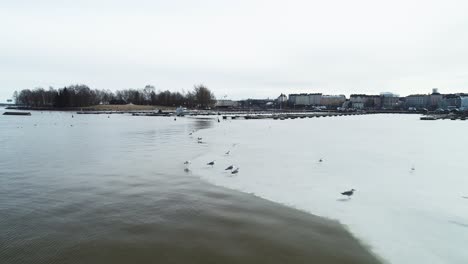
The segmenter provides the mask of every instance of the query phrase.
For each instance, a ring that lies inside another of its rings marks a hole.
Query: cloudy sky
[[[152,83],[157,89],[188,90],[195,84],[203,83],[215,92],[216,96],[236,99],[259,97],[275,97],[282,93],[307,92],[322,92],[328,94],[375,93],[390,91],[403,95],[428,92],[435,86],[443,92],[468,92],[468,1],[395,0],[391,1],[365,0],[291,0],[285,1],[235,0],[173,0],[169,1],[145,0],[40,0],[0,0],[0,102],[11,96],[14,90],[38,87],[61,87],[71,84],[84,83],[92,88],[107,89],[140,88]]]

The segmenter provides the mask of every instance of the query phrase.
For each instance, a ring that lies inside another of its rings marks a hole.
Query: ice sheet
[[[206,154],[192,161],[191,168],[192,173],[214,184],[246,192],[317,215],[339,220],[357,237],[375,253],[390,263],[468,263],[468,199],[462,197],[468,195],[468,123],[461,121],[420,121],[418,115],[370,115],[288,120],[245,120],[223,121],[211,129],[197,131],[193,136],[195,142],[197,137],[202,137],[209,150]],[[355,195],[348,199],[339,193],[352,188],[356,189]],[[229,164],[239,168],[239,173],[234,175],[224,170]],[[214,167],[205,164],[215,159]],[[225,154],[230,149],[230,155]]]

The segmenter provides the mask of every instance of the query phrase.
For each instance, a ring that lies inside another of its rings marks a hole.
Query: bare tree
[[[194,87],[193,91],[187,92],[172,92],[168,90],[156,92],[154,86],[148,85],[141,89],[125,89],[114,92],[107,90],[90,89],[87,85],[78,84],[80,85],[72,85],[57,90],[50,86],[48,90],[41,88],[37,88],[33,90],[27,89],[22,90],[13,94],[16,103],[34,107],[82,107],[100,104],[126,104],[130,103],[144,105],[180,106],[206,108],[214,106],[215,100],[215,96],[205,85],[198,85]]]
[[[194,93],[195,101],[198,107],[205,108],[211,107],[215,105],[216,99],[214,95],[207,87],[202,84],[194,86]]]

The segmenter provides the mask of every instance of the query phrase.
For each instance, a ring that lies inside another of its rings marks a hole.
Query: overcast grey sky
[[[120,1],[116,0],[29,0],[0,0],[0,102],[11,96],[14,90],[38,87],[62,87],[69,84],[84,83],[92,88],[107,89],[140,88],[152,83],[157,89],[188,90],[195,84],[203,83],[213,90],[217,97],[227,96],[234,99],[261,97],[275,97],[282,93],[305,92],[322,92],[327,94],[374,93],[389,91],[403,95],[428,92],[435,86],[443,92],[468,92],[468,1],[395,0],[391,1],[365,0],[293,0],[283,1],[243,0],[233,1],[211,0],[173,0],[169,1],[145,0]]]

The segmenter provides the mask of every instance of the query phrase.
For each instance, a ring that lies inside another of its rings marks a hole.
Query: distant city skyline
[[[149,83],[158,89],[176,91],[191,90],[195,84],[204,84],[214,92],[217,98],[241,99],[252,98],[275,98],[282,94],[320,92],[326,94],[378,94],[391,91],[402,96],[431,93],[432,88],[438,88],[441,93],[468,92],[468,18],[465,14],[468,2],[452,0],[445,1],[399,0],[388,2],[361,0],[307,1],[303,0],[281,1],[244,0],[234,1],[207,0],[195,1],[184,0],[166,1],[137,0],[133,1],[90,0],[72,1],[44,0],[0,1],[0,33],[2,37],[0,44],[0,103],[10,99],[15,90],[52,87],[59,88],[74,84],[85,84],[94,89],[118,90],[132,88],[142,88]]]

